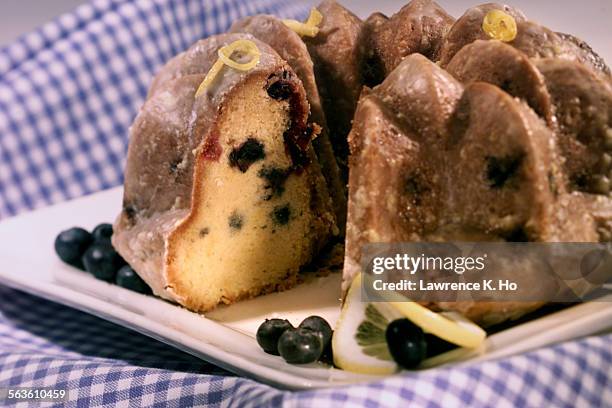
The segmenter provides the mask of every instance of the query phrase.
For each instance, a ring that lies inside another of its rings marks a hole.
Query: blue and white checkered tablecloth
[[[158,342],[89,315],[0,286],[0,387],[50,387],[67,389],[70,393],[66,406],[183,406],[200,405],[223,406],[425,406],[442,407],[463,405],[484,406],[612,406],[612,335],[585,338],[498,361],[392,377],[375,383],[304,392],[282,391],[233,375]],[[144,97],[153,73],[162,63],[201,37],[224,30],[237,17],[262,12],[303,18],[308,8],[302,3],[277,0],[144,0],[122,1],[102,0],[84,5],[0,50],[0,219],[120,184],[127,141],[127,130]]]

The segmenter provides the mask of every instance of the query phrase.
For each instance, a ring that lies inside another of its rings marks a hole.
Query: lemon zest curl
[[[288,27],[294,31],[301,36],[314,37],[318,34],[319,30],[319,24],[322,22],[323,16],[316,8],[312,8],[309,16],[307,20],[303,23],[299,21],[291,19],[283,19],[282,22]]]
[[[518,31],[515,19],[510,15],[500,10],[495,9],[488,12],[483,19],[482,26],[483,31],[491,38],[505,42],[510,42],[516,38]]]
[[[204,79],[200,84],[195,94],[196,98],[200,96],[210,85],[213,82],[225,65],[239,71],[248,71],[256,67],[260,60],[261,54],[256,44],[252,40],[239,39],[218,49],[218,58],[206,75]],[[233,54],[237,52],[252,57],[249,61],[243,63],[232,59]]]

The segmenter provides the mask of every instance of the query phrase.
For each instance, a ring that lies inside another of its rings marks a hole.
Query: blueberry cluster
[[[150,294],[151,290],[146,284],[114,249],[111,243],[111,238],[113,233],[112,224],[102,223],[94,228],[91,233],[81,227],[74,227],[61,232],[56,238],[54,244],[55,250],[60,259],[68,264],[87,271],[98,279],[117,284],[122,287],[144,294]]]
[[[332,329],[326,320],[318,316],[310,316],[302,321],[298,327],[294,328],[288,320],[280,319],[267,319],[259,326],[256,337],[258,343],[266,353],[280,356],[290,364],[305,364],[320,361],[332,364],[331,348]]]

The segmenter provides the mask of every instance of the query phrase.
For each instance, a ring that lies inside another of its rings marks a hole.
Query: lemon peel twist
[[[206,75],[204,79],[200,84],[195,94],[196,98],[202,94],[214,80],[225,65],[236,70],[243,71],[247,71],[252,69],[259,64],[261,55],[260,51],[255,43],[250,40],[240,39],[222,47],[218,51],[218,58]],[[244,63],[235,61],[231,57],[236,51],[251,56],[250,60]]]
[[[500,10],[495,9],[488,12],[483,19],[482,28],[485,33],[491,38],[505,42],[509,42],[515,39],[518,33],[516,21],[512,16]]]
[[[322,22],[323,16],[316,8],[312,8],[310,12],[309,16],[305,23],[300,22],[296,20],[290,19],[283,19],[282,22],[288,27],[294,31],[301,36],[315,37],[318,33],[319,29],[318,25]]]

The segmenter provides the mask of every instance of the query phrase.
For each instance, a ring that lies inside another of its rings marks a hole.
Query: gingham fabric
[[[0,218],[115,186],[121,183],[129,126],[142,103],[153,75],[163,63],[201,38],[226,30],[234,19],[251,14],[264,13],[303,18],[309,9],[305,3],[279,0],[149,0],[123,1],[101,0],[84,5],[27,35],[0,51]]]
[[[237,377],[155,341],[89,315],[9,289],[0,288],[0,387],[20,386],[61,388],[69,391],[68,407],[87,406],[119,407],[124,406],[238,406],[387,407],[445,407],[463,406],[486,407],[595,407],[612,406],[612,335],[593,337],[566,343],[498,361],[475,364],[459,368],[435,369],[413,375],[397,376],[379,382],[329,389],[295,392],[283,391],[243,378]]]
[[[68,406],[281,406],[421,406],[444,407],[465,405],[500,407],[506,406],[561,407],[612,406],[612,335],[585,338],[498,361],[398,376],[368,384],[302,392],[281,391],[245,378],[240,378],[155,341],[89,315],[0,286],[0,387],[51,387],[69,390]],[[166,60],[203,36],[224,30],[234,18],[259,12],[302,18],[308,8],[302,3],[273,0],[137,0],[133,1],[95,1],[62,16],[0,51],[0,218],[114,186],[121,182],[128,128],[145,95],[152,74]]]

